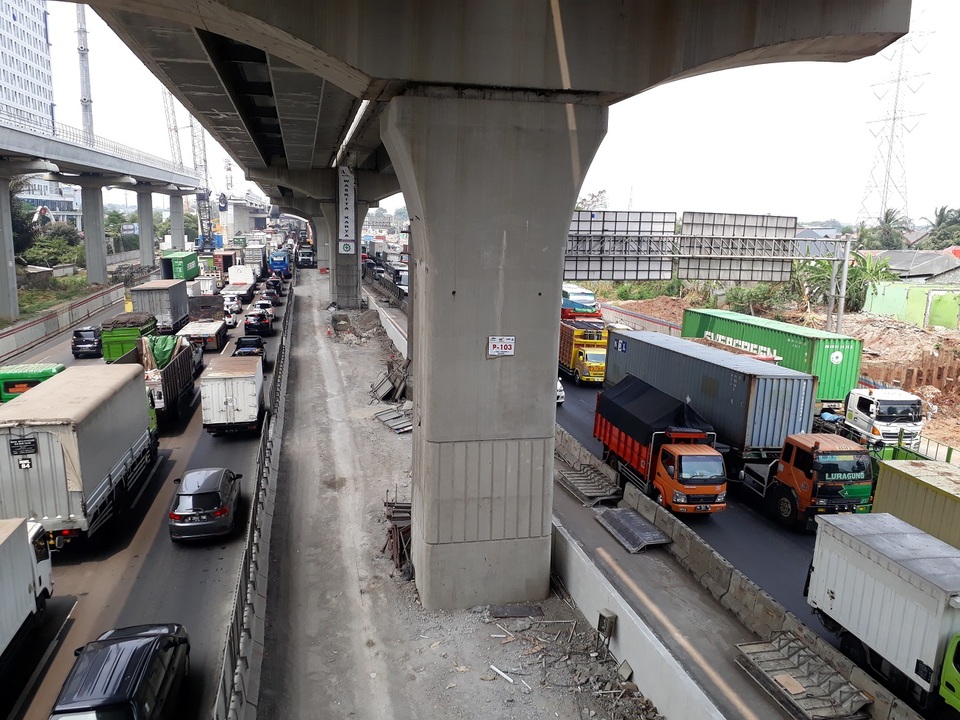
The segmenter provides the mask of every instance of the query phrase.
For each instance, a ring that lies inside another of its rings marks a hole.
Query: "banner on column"
[[[339,201],[337,213],[338,235],[338,245],[340,254],[355,254],[356,248],[355,207],[356,196],[355,180],[352,170],[347,167],[338,167],[338,197]]]

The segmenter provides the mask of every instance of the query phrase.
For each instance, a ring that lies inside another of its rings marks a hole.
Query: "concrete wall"
[[[82,300],[66,305],[38,318],[17,324],[0,332],[0,363],[56,334],[77,324],[106,307],[124,299],[124,285],[117,285],[101,291]]]
[[[956,329],[960,320],[960,286],[901,283],[880,283],[869,289],[863,310],[874,314],[894,317],[901,321],[923,327],[932,326]]]
[[[854,685],[875,699],[870,707],[871,717],[877,720],[921,720],[918,715],[803,623],[717,553],[706,542],[670,513],[639,492],[634,486],[627,484],[621,505],[633,508],[673,539],[667,548],[681,566],[690,571],[721,605],[735,614],[743,625],[764,640],[768,640],[775,631],[785,631],[791,633]],[[571,574],[563,576],[568,589],[587,619],[598,617],[597,608],[580,604],[593,601],[596,580],[588,577],[586,573],[567,570]],[[558,425],[556,429],[556,449],[567,457],[575,457],[599,468],[604,467],[600,460],[584,449],[577,440]],[[617,657],[626,657],[633,667],[650,667],[641,656],[636,663],[629,655],[633,648],[624,646],[619,651],[629,653],[621,656],[611,642],[611,648]],[[659,709],[668,717],[709,717],[688,712],[672,712],[661,705]],[[640,642],[642,634],[631,638],[631,642]],[[556,530],[554,552],[558,553]],[[644,646],[644,653],[653,650]]]

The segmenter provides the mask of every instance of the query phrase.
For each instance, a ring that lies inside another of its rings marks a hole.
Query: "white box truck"
[[[0,518],[24,517],[41,523],[58,549],[67,541],[82,536],[92,536],[106,526],[110,519],[124,515],[154,466],[158,448],[157,432],[151,428],[143,367],[137,364],[72,366],[11,402],[0,405]]]
[[[264,406],[263,367],[262,358],[257,356],[239,357],[225,357],[219,356],[212,359],[200,379],[202,420],[204,429],[212,435],[231,432],[260,430],[265,410]]]
[[[960,711],[960,551],[888,513],[819,516],[817,537],[806,589],[807,600],[828,630],[838,634],[842,651],[860,666],[886,679],[891,690],[902,692],[904,699],[923,709],[944,703]]]
[[[22,518],[0,519],[0,667],[6,667],[11,660],[14,647],[33,627],[36,621],[43,613],[47,599],[52,596],[53,588],[50,554],[45,532],[42,526]]]
[[[186,281],[174,279],[148,281],[130,289],[134,311],[148,313],[155,316],[158,334],[174,334],[189,322],[189,305]]]

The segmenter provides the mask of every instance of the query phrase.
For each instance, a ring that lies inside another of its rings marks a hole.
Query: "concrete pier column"
[[[330,260],[331,255],[330,240],[330,235],[324,219],[321,215],[310,218],[310,222],[313,232],[318,268],[330,268],[331,265]]]
[[[81,192],[84,241],[88,282],[90,284],[105,284],[107,280],[107,269],[103,214],[102,186],[82,186]]]
[[[137,192],[137,198],[140,253],[140,263],[144,266],[152,266],[156,264],[154,242],[154,231],[152,197],[152,192]]]
[[[170,195],[169,207],[170,209],[170,229],[172,248],[180,251],[185,250],[183,197],[180,195]]]
[[[566,105],[541,102],[404,96],[392,99],[381,118],[381,134],[395,167],[411,219],[414,251],[414,411],[412,549],[417,587],[424,606],[431,609],[542,599],[549,593],[556,379],[563,254],[577,193],[606,128],[607,109],[589,104]],[[515,337],[511,350],[491,347],[493,337]]]
[[[337,257],[338,252],[337,233],[337,202],[319,202],[322,214],[317,220],[317,226],[321,237],[326,237],[329,250],[329,257],[330,295],[331,301],[335,302],[341,307],[337,291],[337,272],[338,268]],[[318,267],[321,266],[318,260]]]
[[[8,178],[0,176],[0,266],[0,319],[14,321],[20,317],[19,309],[14,258],[14,247],[10,195],[10,183]]]

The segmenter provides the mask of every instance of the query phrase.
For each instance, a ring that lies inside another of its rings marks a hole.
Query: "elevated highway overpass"
[[[876,53],[908,31],[910,0],[800,2],[716,0],[628,2],[607,8],[579,0],[465,3],[426,0],[413,6],[377,0],[318,2],[227,0],[208,2],[93,0],[92,7],[281,208],[297,209],[317,226],[329,249],[335,301],[343,308],[360,305],[358,221],[367,207],[402,189],[412,222],[412,349],[415,383],[413,554],[420,597],[428,609],[541,598],[548,592],[555,407],[553,403],[558,302],[569,219],[584,176],[606,130],[608,105],[663,83],[734,67],[794,60],[845,62]],[[489,337],[515,336],[514,356],[489,355]]]

